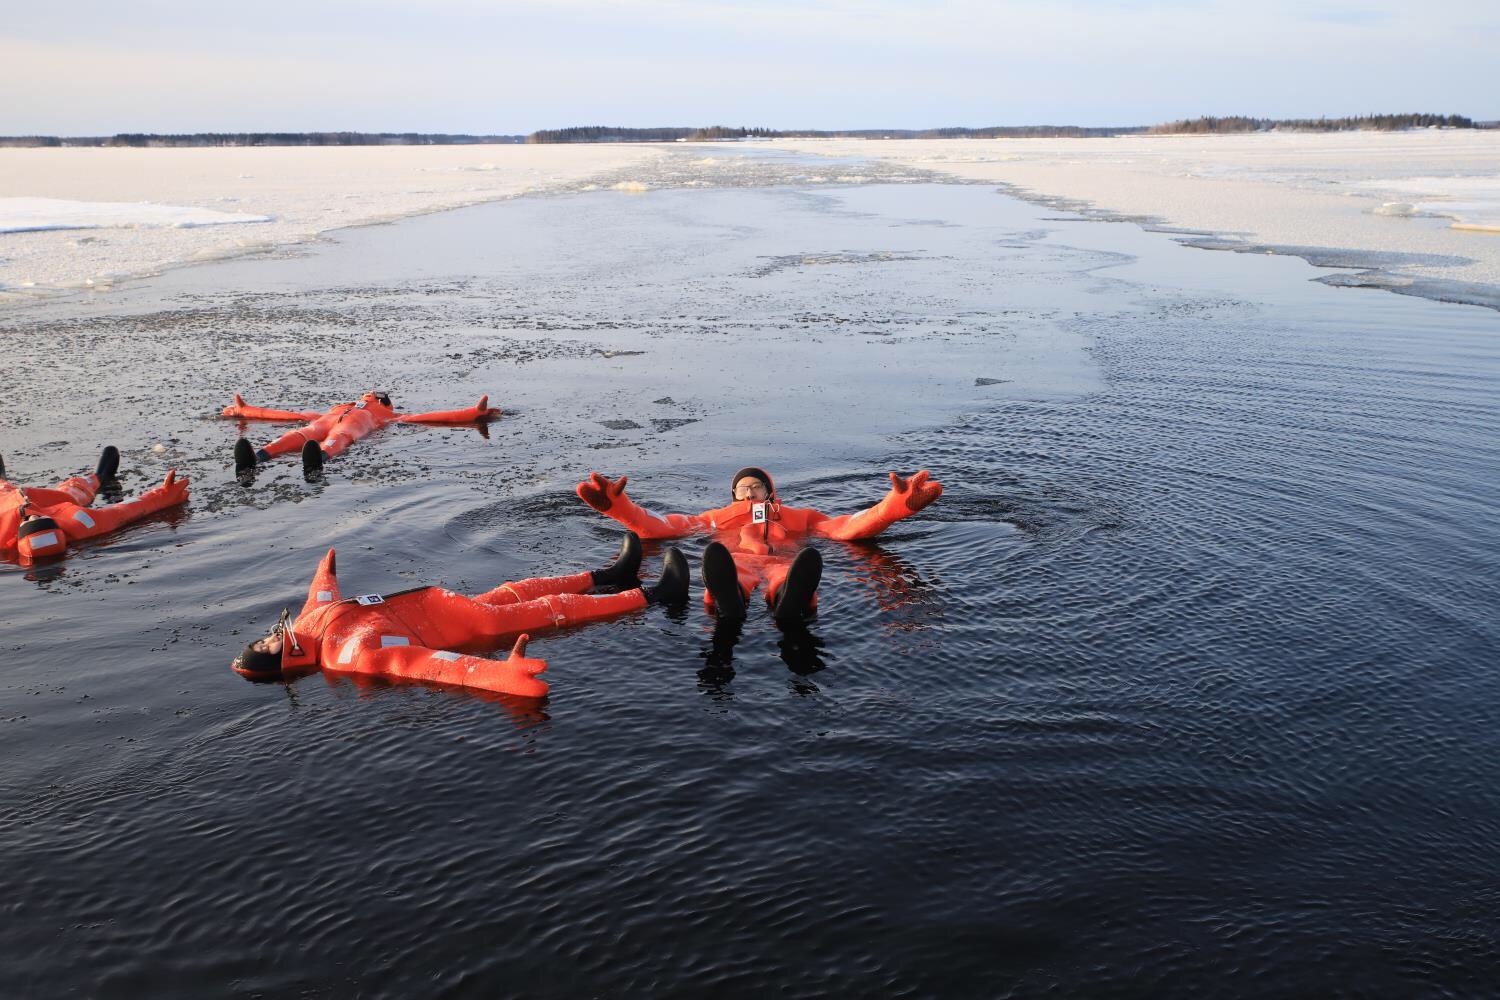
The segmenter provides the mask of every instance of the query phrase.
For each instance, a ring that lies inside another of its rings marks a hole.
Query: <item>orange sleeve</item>
[[[402,415],[396,418],[399,422],[410,423],[455,424],[473,423],[495,419],[501,415],[501,409],[488,406],[488,395],[482,396],[475,406],[463,409]]]
[[[525,656],[525,649],[529,636],[519,637],[508,659],[500,660],[411,645],[365,646],[357,650],[347,663],[325,664],[325,669],[481,690],[525,698],[541,698],[546,696],[549,685],[538,677],[547,668],[544,660]]]
[[[239,394],[235,394],[233,403],[221,410],[221,417],[232,418],[277,421],[313,420],[322,415],[318,412],[308,412],[290,411],[247,405]]]
[[[920,511],[940,497],[943,491],[941,484],[932,479],[926,470],[920,470],[909,478],[902,478],[893,472],[888,474],[893,488],[879,502],[860,512],[827,519],[812,527],[814,535],[841,540],[856,540],[874,537],[897,521]]]
[[[659,514],[638,505],[627,496],[622,494],[614,499],[610,509],[602,513],[634,531],[644,540],[657,540],[678,538],[710,530],[706,516],[709,512],[698,515],[672,514]]]
[[[336,576],[336,554],[334,549],[330,549],[321,561],[308,590],[308,594],[304,605],[298,615],[299,619],[320,607],[340,601],[341,595]]]
[[[99,508],[85,508],[76,504],[63,504],[53,507],[49,512],[69,539],[75,540],[94,537],[108,533],[158,512],[184,503],[188,499],[189,479],[177,480],[174,471],[169,472],[163,483],[143,494],[137,499]]]

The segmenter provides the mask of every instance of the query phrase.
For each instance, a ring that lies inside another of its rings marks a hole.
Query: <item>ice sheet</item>
[[[52,198],[0,197],[0,233],[17,233],[56,230],[114,228],[191,228],[216,225],[262,223],[273,221],[270,216],[218,211],[209,209],[141,202],[131,203],[65,200]]]
[[[613,144],[605,146],[554,146],[256,147],[141,149],[111,148],[0,149],[0,305],[25,304],[36,296],[82,288],[101,289],[122,277],[152,274],[173,266],[306,243],[329,231],[573,185],[586,178],[650,161],[663,153],[659,147]]]
[[[1500,176],[1470,176],[1456,175],[1416,177],[1374,180],[1358,182],[1355,186],[1384,194],[1422,196],[1423,200],[1384,203],[1376,214],[1445,217],[1454,220],[1450,228],[1500,232]],[[1397,206],[1403,207],[1407,211],[1396,211]]]
[[[936,171],[970,181],[993,182],[1039,200],[1113,216],[1151,220],[1196,232],[1225,235],[1246,245],[1330,250],[1353,262],[1362,255],[1410,258],[1398,272],[1422,280],[1500,288],[1500,242],[1487,230],[1500,229],[1500,130],[1422,130],[1398,132],[1276,133],[1212,136],[1135,136],[1106,139],[1017,139],[892,141],[852,140],[777,140],[775,148],[833,156],[864,155]]]

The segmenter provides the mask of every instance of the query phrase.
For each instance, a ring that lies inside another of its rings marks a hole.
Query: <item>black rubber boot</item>
[[[310,475],[323,471],[324,455],[317,441],[306,441],[303,446],[301,453],[304,475]]]
[[[787,576],[777,596],[773,615],[778,625],[799,624],[812,614],[814,597],[821,579],[822,567],[822,557],[816,549],[804,548],[797,555],[792,563]]]
[[[3,459],[3,456],[0,456],[0,479],[5,478],[5,467]]]
[[[707,545],[702,556],[701,573],[703,583],[712,599],[717,615],[721,618],[736,620],[745,619],[746,611],[745,597],[740,587],[733,557],[722,543],[715,541]]]
[[[627,531],[623,539],[616,559],[611,565],[604,568],[591,571],[593,586],[612,586],[626,588],[632,588],[639,585],[639,571],[642,560],[642,548],[639,536],[634,531]]]
[[[655,585],[642,588],[648,603],[670,606],[681,606],[687,602],[690,572],[686,559],[676,547],[667,548],[664,558],[663,572]]]
[[[117,480],[120,461],[120,456],[117,448],[111,445],[104,448],[101,453],[96,469],[96,474],[101,483]]]
[[[236,442],[234,449],[235,470],[237,475],[253,471],[257,464],[257,454],[248,440],[240,437]]]

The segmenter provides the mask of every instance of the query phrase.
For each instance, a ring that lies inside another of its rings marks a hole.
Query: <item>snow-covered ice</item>
[[[1430,176],[1360,181],[1356,186],[1383,194],[1419,196],[1420,200],[1384,203],[1379,214],[1396,215],[1423,215],[1453,219],[1452,228],[1500,232],[1500,176]],[[1403,206],[1405,211],[1396,210],[1394,206]]]
[[[1406,255],[1411,262],[1392,266],[1401,275],[1429,281],[1485,286],[1500,295],[1500,210],[1500,130],[1419,130],[1396,132],[1270,133],[1212,136],[1131,136],[1106,139],[776,140],[776,148],[828,156],[869,156],[974,181],[999,183],[1022,194],[1126,217],[1156,219],[1172,227],[1227,236],[1250,245],[1331,250],[1354,261],[1364,254]]]
[[[593,146],[558,145],[339,147],[100,148],[0,149],[0,303],[23,303],[34,295],[85,288],[99,289],[123,277],[154,274],[168,267],[307,242],[328,231],[565,187],[662,156],[660,147],[612,144]]]
[[[55,230],[114,228],[190,228],[216,225],[262,223],[273,221],[270,216],[226,212],[200,208],[140,202],[133,203],[82,201],[51,198],[0,197],[0,233],[16,233]]]
[[[1378,253],[1384,267],[1411,279],[1500,288],[1500,130],[1417,130],[1407,132],[1271,133],[1219,136],[1134,136],[1111,139],[871,140],[775,140],[764,147],[853,160],[838,164],[840,183],[868,183],[859,158],[1003,186],[1016,193],[1243,241],[1243,245],[1331,250],[1350,258]],[[174,265],[304,242],[328,231],[534,192],[601,189],[651,191],[649,164],[682,146],[611,144],[586,145],[154,149],[0,149],[0,223],[6,218],[4,206],[47,199],[91,203],[73,217],[101,224],[85,237],[70,230],[0,225],[0,303],[24,294],[95,286],[121,276],[149,274]],[[701,179],[678,177],[674,184],[694,187],[712,179],[725,162],[742,163],[743,145],[693,144],[686,161]],[[135,212],[104,219],[104,203],[131,203]],[[833,178],[810,172],[798,184]],[[168,209],[185,213],[172,222]]]

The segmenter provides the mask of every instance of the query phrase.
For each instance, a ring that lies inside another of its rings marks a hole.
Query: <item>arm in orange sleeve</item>
[[[547,694],[548,684],[537,676],[546,670],[546,662],[542,659],[527,657],[524,652],[530,636],[522,635],[517,640],[508,658],[500,660],[410,645],[377,647],[366,646],[356,651],[347,663],[325,664],[325,669],[405,680],[462,687],[527,698],[542,698]]]
[[[75,540],[99,536],[163,510],[182,504],[188,499],[189,479],[177,480],[173,469],[167,475],[163,483],[143,494],[137,499],[99,508],[85,508],[75,504],[58,505],[49,511],[69,539]]]
[[[406,423],[455,424],[481,422],[498,418],[501,414],[501,409],[488,406],[488,395],[483,395],[475,406],[465,409],[401,415],[396,420]]]
[[[812,526],[812,533],[822,537],[841,540],[856,540],[874,537],[895,522],[921,510],[936,500],[942,493],[942,486],[925,470],[921,470],[906,480],[894,472],[890,472],[891,491],[874,505],[858,513],[829,518]]]
[[[595,471],[574,490],[586,504],[634,531],[643,539],[652,540],[677,538],[708,530],[708,524],[703,515],[657,514],[637,505],[624,492],[629,477],[623,476],[613,481]]]
[[[240,394],[236,393],[232,404],[221,411],[221,417],[232,418],[277,421],[310,421],[324,414],[318,412],[305,412],[281,410],[245,404]]]
[[[322,559],[309,587],[306,600],[297,617],[301,618],[317,608],[342,600],[336,576],[336,552],[331,548]]]

